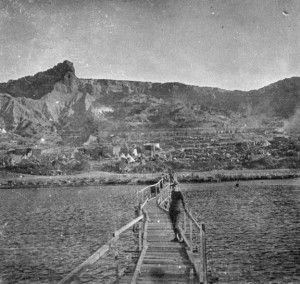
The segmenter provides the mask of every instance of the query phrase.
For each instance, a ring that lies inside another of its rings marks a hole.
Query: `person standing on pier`
[[[171,170],[169,170],[169,181],[171,185],[175,180],[174,176],[174,172]]]
[[[180,215],[181,211],[180,204],[181,202],[185,211],[186,211],[184,198],[182,192],[179,190],[178,183],[176,180],[170,185],[172,189],[171,194],[171,201],[169,209],[169,215],[172,225],[175,236],[171,241],[174,242],[182,242],[183,240],[180,233],[179,227]]]
[[[166,179],[165,175],[163,174],[165,173],[162,173],[160,183],[160,188],[161,190],[164,186]]]

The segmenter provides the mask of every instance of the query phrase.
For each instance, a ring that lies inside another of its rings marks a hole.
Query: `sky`
[[[179,82],[192,85],[244,90],[257,89],[282,79],[300,75],[300,0],[295,0],[77,0],[0,0],[0,83],[44,71],[66,60],[73,62],[77,78],[109,79],[160,82]]]

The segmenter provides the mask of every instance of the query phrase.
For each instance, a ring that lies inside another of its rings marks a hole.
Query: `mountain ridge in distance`
[[[193,86],[175,82],[169,83],[159,83],[117,80],[97,79],[82,79],[76,77],[73,63],[66,60],[50,69],[36,74],[0,84],[0,125],[6,129],[22,136],[33,136],[46,131],[51,133],[51,129],[57,130],[56,135],[62,135],[64,142],[73,133],[77,133],[76,139],[81,143],[91,134],[110,131],[115,132],[136,129],[151,129],[175,127],[213,127],[217,128],[236,127],[256,127],[265,126],[273,120],[281,120],[287,123],[298,120],[300,105],[300,77],[294,77],[276,82],[257,90],[245,91],[236,90],[232,91],[217,88]]]

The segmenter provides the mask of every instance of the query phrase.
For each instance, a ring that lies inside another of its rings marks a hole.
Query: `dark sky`
[[[81,78],[102,78],[165,82],[175,81],[194,85],[246,90],[256,89],[284,78],[300,75],[300,0],[135,0],[4,0],[0,0],[0,82],[34,74],[52,67],[66,59],[73,62],[76,70],[76,75]]]

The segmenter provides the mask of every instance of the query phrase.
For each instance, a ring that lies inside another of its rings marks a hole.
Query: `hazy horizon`
[[[84,0],[2,0],[0,4],[0,82],[5,82],[44,71],[66,60],[73,61],[77,77],[82,78],[158,82],[176,82],[203,87],[212,87],[229,90],[254,90],[286,78],[300,76],[300,54],[299,50],[300,40],[300,17],[296,17],[300,11],[300,1],[294,0],[234,0],[228,1],[206,0],[188,0],[184,2],[177,0],[119,0]]]

